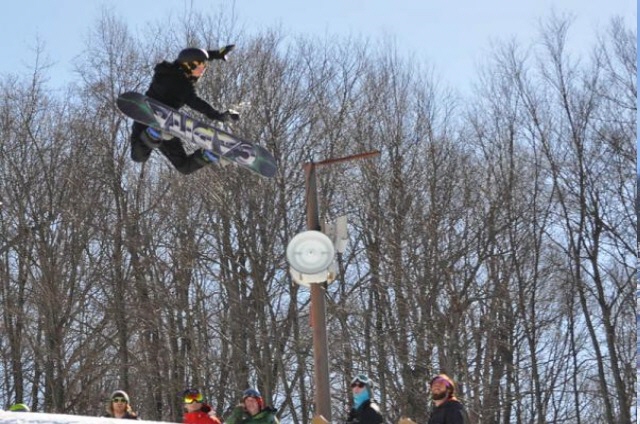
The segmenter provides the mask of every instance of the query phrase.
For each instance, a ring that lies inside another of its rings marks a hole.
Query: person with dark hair
[[[429,387],[434,406],[427,424],[468,424],[469,420],[463,405],[456,397],[456,386],[453,380],[447,374],[439,374],[429,381]]]
[[[244,390],[242,396],[242,401],[233,410],[230,416],[225,420],[225,424],[279,424],[276,414],[277,410],[269,406],[266,406],[263,398],[258,390],[251,388]]]
[[[182,391],[183,404],[185,411],[183,418],[183,424],[221,424],[220,420],[215,415],[211,406],[207,403],[205,401],[203,394],[197,389],[190,388]]]
[[[381,414],[379,405],[374,401],[373,396],[374,382],[367,376],[363,374],[359,374],[351,380],[351,387],[354,404],[349,413],[347,419],[347,424],[380,424],[384,422]]]
[[[115,390],[111,395],[108,403],[106,407],[107,414],[105,415],[106,417],[124,419],[132,419],[137,420],[139,419],[136,413],[133,412],[128,394],[122,390]]]
[[[210,61],[217,59],[226,60],[227,56],[233,49],[235,45],[228,45],[218,50],[207,50],[196,48],[188,48],[181,51],[173,62],[163,61],[155,66],[152,81],[150,86],[145,94],[150,97],[174,109],[178,109],[186,105],[213,120],[220,121],[239,120],[239,113],[229,110],[221,113],[197,95],[195,85],[204,74]],[[133,122],[131,137],[131,159],[136,162],[144,162],[148,160],[153,149],[157,148],[173,165],[180,172],[184,174],[190,174],[206,165],[217,161],[217,157],[212,153],[203,149],[199,149],[191,154],[187,154],[181,140],[176,137],[166,136],[152,128],[138,122]]]

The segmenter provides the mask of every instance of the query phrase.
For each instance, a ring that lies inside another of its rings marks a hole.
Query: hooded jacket
[[[236,406],[230,416],[225,420],[225,424],[279,424],[279,421],[276,416],[277,410],[268,406],[264,408],[254,416],[249,415],[242,406]]]
[[[210,104],[198,97],[195,87],[195,81],[188,76],[178,63],[163,61],[155,66],[153,79],[146,95],[174,109],[178,109],[185,105],[203,114],[213,120],[222,120],[223,114],[212,107]]]
[[[462,404],[455,398],[450,398],[439,406],[435,406],[428,421],[428,424],[468,424],[469,420]]]
[[[364,402],[357,408],[352,408],[348,416],[347,421],[348,424],[383,424],[383,419],[378,404],[369,399]]]
[[[213,410],[208,404],[203,404],[199,410],[192,412],[186,412],[183,417],[183,424],[221,424],[220,420],[216,417],[208,414]]]

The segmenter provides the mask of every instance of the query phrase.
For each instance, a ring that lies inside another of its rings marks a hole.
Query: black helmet
[[[201,49],[197,48],[188,48],[182,50],[177,57],[176,62],[188,63],[191,62],[204,62],[209,60],[209,56],[206,50]]]

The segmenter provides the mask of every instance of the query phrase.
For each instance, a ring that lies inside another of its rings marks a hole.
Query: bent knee
[[[176,166],[175,169],[183,175],[188,175],[193,173],[199,169],[201,169],[191,166]]]

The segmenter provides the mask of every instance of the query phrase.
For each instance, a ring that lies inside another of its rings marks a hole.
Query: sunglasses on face
[[[111,399],[112,403],[127,403],[126,399],[121,397],[116,397]]]
[[[188,67],[192,70],[194,70],[201,66],[203,66],[205,70],[207,68],[207,64],[204,62],[194,61],[190,63],[189,62]]]
[[[353,388],[357,387],[361,388],[365,387],[365,384],[361,382],[355,382],[351,384],[351,388]]]
[[[195,402],[201,402],[203,399],[203,395],[200,393],[195,393],[193,394],[187,394],[184,396],[183,403],[187,404],[191,404]]]

